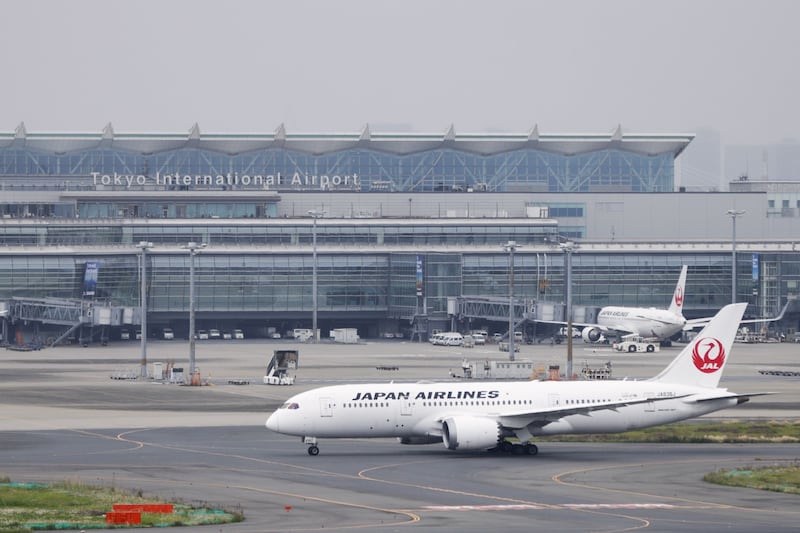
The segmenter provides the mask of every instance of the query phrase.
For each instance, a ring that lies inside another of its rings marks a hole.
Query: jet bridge
[[[62,325],[79,325],[90,320],[91,314],[87,313],[86,305],[82,301],[78,300],[49,298],[45,299],[23,298],[16,297],[11,299],[10,306],[10,317],[14,320],[38,321],[44,323]]]
[[[478,320],[508,324],[509,318],[509,299],[504,297],[479,297],[463,296],[456,298],[456,319],[461,320]],[[515,299],[513,305],[514,330],[519,331],[528,323],[566,321],[566,307],[563,302],[556,302],[527,299]],[[573,306],[573,322],[586,322],[595,321],[599,309],[591,306]],[[502,338],[506,339],[507,333]]]
[[[107,331],[108,327],[122,324],[124,319],[126,323],[136,324],[140,322],[138,314],[134,312],[134,308],[125,308],[117,306],[113,306],[93,300],[87,300],[59,298],[37,298],[15,297],[9,300],[7,304],[7,318],[10,323],[26,322],[36,324],[62,326],[67,328],[61,333],[47,342],[51,346],[58,344],[83,326],[94,328],[98,326],[101,339],[107,339]]]
[[[460,320],[473,319],[501,322],[507,324],[509,320],[509,298],[467,297],[463,296],[456,299],[457,309],[456,318]],[[514,329],[521,327],[529,320],[533,318],[532,313],[535,309],[534,300],[515,300],[513,304],[513,311]]]

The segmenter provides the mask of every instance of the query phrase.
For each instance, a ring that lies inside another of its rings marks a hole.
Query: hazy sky
[[[800,137],[800,1],[685,0],[575,1],[370,0],[209,1],[205,0],[67,1],[12,0],[4,2],[0,28],[0,131],[13,131],[23,120],[29,132],[99,132],[110,121],[117,132],[185,132],[197,121],[203,132],[273,132],[282,122],[289,132],[357,132],[368,123],[373,131],[445,132],[452,122],[458,133],[527,131],[537,124],[541,133],[605,133],[621,124],[628,133],[683,133],[711,127],[721,132],[723,144],[767,144]]]

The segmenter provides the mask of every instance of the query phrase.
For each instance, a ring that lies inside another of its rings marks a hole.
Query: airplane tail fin
[[[660,374],[653,378],[654,381],[711,388],[717,387],[726,363],[729,358],[734,339],[746,306],[746,302],[726,305],[717,313],[700,333],[680,353]]]
[[[684,303],[685,286],[687,274],[687,265],[683,265],[673,296],[672,300],[669,307],[669,311],[675,315],[682,316],[683,303]]]

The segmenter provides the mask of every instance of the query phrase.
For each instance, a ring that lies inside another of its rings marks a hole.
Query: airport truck
[[[650,353],[660,351],[660,346],[658,338],[647,338],[637,335],[627,335],[622,337],[621,342],[612,344],[613,349],[617,351],[634,353],[643,352]]]

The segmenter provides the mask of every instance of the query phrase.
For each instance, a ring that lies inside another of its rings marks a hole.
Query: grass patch
[[[27,532],[41,530],[97,529],[116,526],[106,524],[105,514],[112,511],[113,503],[164,503],[164,500],[146,498],[139,492],[129,492],[113,488],[91,487],[78,482],[66,482],[51,484],[13,483],[7,478],[0,478],[4,480],[0,485],[0,532]],[[175,502],[173,514],[160,514],[142,513],[142,527],[191,526],[233,523],[245,519],[242,511],[227,511],[204,506],[193,506]]]
[[[752,488],[769,491],[800,495],[800,465],[795,465],[734,469],[725,469],[706,474],[703,479],[708,482],[722,485],[739,487]]]
[[[618,442],[643,443],[800,443],[800,422],[792,421],[696,421],[679,424],[671,424],[617,434],[562,435],[546,437],[537,437],[535,441],[568,442]],[[791,494],[800,494],[800,464],[777,466],[763,466],[755,468],[746,467],[734,469],[725,469],[706,474],[703,479],[707,482],[723,485],[758,489]]]
[[[679,424],[672,424],[614,434],[560,435],[545,437],[536,437],[537,442],[557,441],[562,442],[620,442],[643,443],[800,443],[800,422],[792,421],[721,421],[719,422],[694,422]]]

